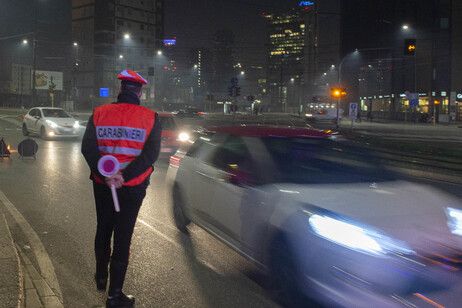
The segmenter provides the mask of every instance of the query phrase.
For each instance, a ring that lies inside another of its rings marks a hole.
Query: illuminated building
[[[263,13],[262,16],[268,20],[268,38],[269,42],[267,82],[268,92],[268,104],[273,110],[296,111],[315,97],[329,97],[329,84],[336,79],[336,74],[325,74],[333,70],[331,65],[338,63],[340,52],[340,0],[331,0],[322,2],[302,1],[298,7],[286,12]]]

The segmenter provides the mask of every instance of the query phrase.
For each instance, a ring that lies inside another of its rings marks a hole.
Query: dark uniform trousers
[[[146,193],[146,189],[143,185],[135,186],[124,186],[117,191],[120,208],[120,212],[115,212],[111,190],[107,185],[93,182],[97,216],[97,229],[95,239],[95,254],[97,263],[107,264],[111,257],[111,242],[112,234],[114,234],[114,243],[112,253],[112,259],[120,262],[127,263],[129,258],[129,253],[131,240],[138,213]]]

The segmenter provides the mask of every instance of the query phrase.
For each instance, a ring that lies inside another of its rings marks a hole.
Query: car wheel
[[[29,136],[29,133],[27,129],[26,124],[23,124],[22,128],[22,132],[24,136]]]
[[[270,249],[270,266],[271,276],[273,280],[272,285],[273,293],[277,295],[278,299],[284,303],[292,307],[306,307],[307,302],[309,301],[299,290],[298,272],[293,257],[290,246],[285,238],[282,234],[277,234],[273,240]]]
[[[42,139],[46,139],[47,138],[46,134],[46,130],[45,127],[42,126],[40,130],[40,135]]]
[[[188,233],[187,225],[189,225],[190,221],[190,219],[185,215],[184,210],[184,206],[183,197],[182,197],[178,187],[176,186],[175,185],[173,192],[173,216],[176,227],[182,232],[186,234]]]

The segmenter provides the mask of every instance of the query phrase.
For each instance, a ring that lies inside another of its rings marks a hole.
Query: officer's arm
[[[160,151],[161,143],[161,136],[162,128],[156,112],[155,118],[155,122],[154,126],[145,143],[142,151],[140,155],[128,165],[126,169],[123,170],[123,176],[125,183],[132,179],[140,175],[144,172],[149,168],[151,168],[157,159]]]
[[[82,141],[81,151],[91,170],[94,173],[99,177],[103,179],[104,177],[99,172],[97,167],[99,159],[102,157],[98,149],[98,144],[96,136],[96,131],[93,120],[93,114],[89,119],[86,128]]]

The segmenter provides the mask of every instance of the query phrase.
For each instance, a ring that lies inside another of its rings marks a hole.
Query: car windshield
[[[59,109],[42,109],[42,110],[44,117],[51,118],[72,118],[72,116],[68,114],[65,110]]]
[[[168,117],[158,116],[159,119],[163,130],[177,130],[179,129],[178,126],[173,117]]]
[[[363,182],[375,182],[396,179],[393,174],[380,167],[380,162],[378,158],[374,156],[363,148],[359,148],[350,144],[342,143],[324,139],[300,138],[278,138],[271,137],[262,139],[272,159],[272,163],[276,166],[277,174],[274,180],[278,182],[306,184],[348,183]]]

